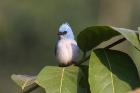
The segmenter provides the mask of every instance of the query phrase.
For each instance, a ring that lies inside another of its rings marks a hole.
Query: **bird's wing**
[[[75,41],[71,43],[73,54],[72,59],[73,57],[73,61],[77,61],[77,60],[79,56],[80,50],[79,52],[79,47],[77,45],[76,41]]]

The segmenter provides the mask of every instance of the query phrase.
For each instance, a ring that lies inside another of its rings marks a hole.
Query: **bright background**
[[[20,93],[21,90],[17,86],[10,78],[11,74],[15,73],[16,74],[25,74],[36,75],[44,66],[49,65],[56,65],[57,63],[54,54],[54,47],[56,40],[56,34],[60,25],[64,22],[69,22],[73,29],[76,36],[82,29],[83,29],[89,26],[98,25],[110,25],[112,26],[128,28],[136,30],[139,25],[140,27],[140,11],[139,13],[140,7],[140,0],[0,0],[0,93]],[[136,55],[131,48],[127,49],[132,56],[137,59]],[[120,48],[125,49],[127,43],[125,43],[123,47]],[[42,93],[38,91],[32,93]]]

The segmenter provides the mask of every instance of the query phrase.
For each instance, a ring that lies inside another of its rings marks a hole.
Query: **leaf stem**
[[[34,85],[26,90],[25,90],[21,93],[29,93],[38,88],[40,86],[36,84]]]

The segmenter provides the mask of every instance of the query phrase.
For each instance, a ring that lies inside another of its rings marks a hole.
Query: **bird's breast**
[[[57,58],[58,59],[60,63],[67,64],[72,61],[76,61],[75,60],[78,54],[78,50],[79,50],[77,46],[77,43],[73,40],[63,39],[58,41],[56,54]]]

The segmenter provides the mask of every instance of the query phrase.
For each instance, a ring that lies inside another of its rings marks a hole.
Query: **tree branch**
[[[111,48],[120,43],[126,40],[127,39],[123,38],[119,40],[106,47],[104,48],[108,49]]]
[[[22,92],[23,93],[29,93],[38,88],[40,86],[36,84],[27,89]]]
[[[85,62],[86,61],[90,58],[90,55],[84,58],[75,65],[78,66]]]

